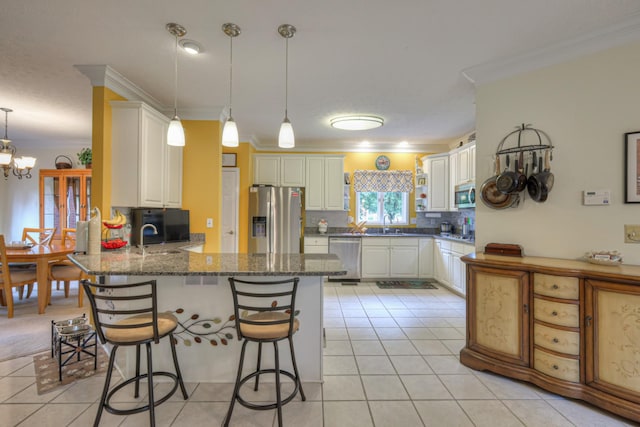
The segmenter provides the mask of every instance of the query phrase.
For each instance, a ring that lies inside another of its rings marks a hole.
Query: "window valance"
[[[413,172],[409,170],[379,171],[375,170],[356,170],[353,175],[354,189],[357,192],[409,192],[413,191]]]

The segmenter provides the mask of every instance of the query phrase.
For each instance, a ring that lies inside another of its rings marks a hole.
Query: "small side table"
[[[57,356],[59,371],[59,381],[62,381],[62,367],[72,363],[80,362],[82,353],[94,359],[94,370],[97,370],[97,337],[96,333],[88,322],[85,313],[83,316],[72,319],[51,322],[51,357]],[[74,357],[78,359],[73,361]],[[89,351],[93,348],[93,352]]]

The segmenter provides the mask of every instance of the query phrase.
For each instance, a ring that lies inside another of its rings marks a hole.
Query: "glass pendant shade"
[[[181,147],[185,146],[185,136],[183,127],[180,120],[177,116],[174,116],[169,125],[167,136],[167,144],[173,146],[177,146]]]
[[[279,133],[278,146],[281,148],[293,148],[295,145],[295,139],[294,135],[293,128],[288,118],[285,118],[281,125]]]
[[[226,147],[239,147],[239,137],[237,127],[235,121],[230,116],[225,123],[223,128],[222,141],[222,145]]]
[[[0,151],[0,165],[9,165],[11,162],[13,154],[9,151],[7,152],[3,150],[4,151]]]

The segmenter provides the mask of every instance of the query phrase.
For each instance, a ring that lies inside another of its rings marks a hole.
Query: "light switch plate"
[[[213,228],[213,218],[207,218],[206,223],[206,227],[209,228]]]
[[[624,243],[640,243],[640,225],[632,225],[624,224]]]

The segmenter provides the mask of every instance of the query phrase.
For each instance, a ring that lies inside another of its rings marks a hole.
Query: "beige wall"
[[[481,250],[488,242],[515,243],[523,246],[527,255],[576,258],[593,249],[621,250],[626,263],[640,264],[640,244],[624,244],[623,224],[640,224],[640,204],[624,204],[624,158],[623,133],[640,130],[640,85],[637,78],[640,65],[640,44],[634,43],[497,82],[480,86],[477,90],[477,180],[479,185],[491,175],[492,155],[501,139],[519,123],[530,123],[549,134],[555,146],[552,170],[555,176],[555,185],[546,202],[537,204],[528,197],[518,208],[500,211],[490,210],[479,201],[476,214],[476,247]],[[611,206],[582,206],[582,190],[611,189],[612,201]]]

